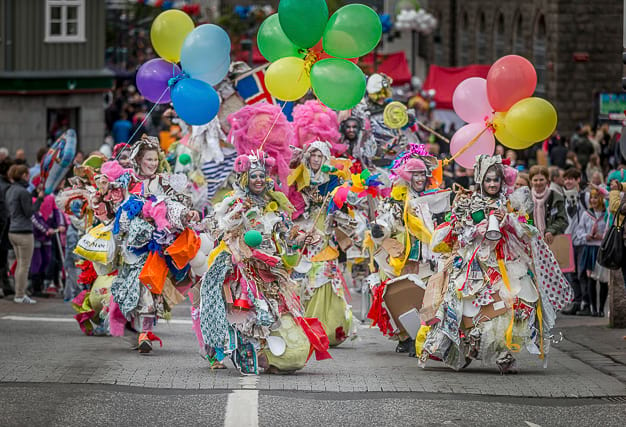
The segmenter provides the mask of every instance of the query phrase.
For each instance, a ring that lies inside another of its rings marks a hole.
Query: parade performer
[[[448,235],[438,240],[452,248],[443,261],[444,266],[429,281],[420,316],[425,325],[421,327],[416,344],[416,350],[422,364],[430,357],[458,370],[466,366],[473,360],[494,361],[502,374],[518,372],[513,353],[525,349],[530,353],[544,358],[549,349],[550,331],[554,325],[556,313],[572,300],[571,290],[551,251],[534,226],[530,224],[529,215],[533,211],[531,195],[527,188],[520,188],[511,195],[517,171],[503,164],[500,156],[477,156],[474,175],[478,188],[475,192],[459,190],[453,203]]]
[[[292,137],[291,128],[279,107],[267,104],[258,104],[245,107],[229,117],[231,129],[229,137],[240,154],[235,163],[236,180],[233,192],[215,206],[213,236],[218,243],[209,258],[209,269],[201,281],[196,304],[199,312],[200,330],[199,339],[202,349],[213,368],[221,368],[225,357],[229,355],[241,374],[257,374],[262,367],[268,373],[297,371],[303,367],[314,350],[318,360],[328,358],[328,339],[319,320],[306,318],[298,294],[297,283],[291,279],[291,270],[298,258],[294,246],[303,244],[303,237],[293,227],[291,220],[293,207],[283,192],[279,191],[271,176],[281,175],[291,156],[289,148]],[[288,184],[286,171],[284,183]]]
[[[390,197],[380,205],[377,218],[372,231],[373,237],[380,248],[377,257],[382,284],[373,289],[374,302],[368,315],[384,334],[399,341],[395,351],[414,354],[414,339],[401,324],[392,324],[390,315],[383,306],[385,294],[388,286],[400,283],[406,278],[418,286],[425,288],[429,278],[439,267],[440,254],[434,251],[430,244],[437,225],[444,222],[444,214],[450,210],[451,190],[440,190],[441,174],[437,159],[429,154],[423,145],[413,145],[393,163],[391,176],[394,182]]]
[[[325,327],[331,346],[339,345],[355,332],[352,325],[352,312],[349,304],[350,294],[338,263],[338,245],[333,224],[327,220],[326,210],[330,194],[340,183],[339,178],[332,172],[336,170],[330,165],[331,155],[331,145],[324,141],[314,141],[304,146],[303,150],[296,149],[291,163],[292,171],[289,177],[289,183],[291,187],[290,198],[299,208],[293,214],[294,222],[304,236],[304,244],[301,250],[302,256],[292,276],[299,282],[306,309],[305,316],[319,318]]]
[[[330,145],[330,152],[333,157],[338,157],[344,153],[350,147],[346,144],[340,143],[341,135],[339,132],[339,125],[337,114],[331,109],[327,107],[317,100],[310,100],[302,104],[296,105],[293,110],[293,125],[296,147],[301,149],[315,141],[324,141]]]

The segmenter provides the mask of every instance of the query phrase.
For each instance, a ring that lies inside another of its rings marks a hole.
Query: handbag
[[[597,263],[601,266],[612,270],[616,270],[622,268],[622,263],[624,247],[623,224],[619,224],[619,217],[620,213],[619,208],[612,219],[611,225],[604,237],[598,252],[597,259]],[[624,198],[623,196],[620,206],[624,203]]]

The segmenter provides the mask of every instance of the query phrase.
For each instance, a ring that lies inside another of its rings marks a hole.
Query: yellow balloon
[[[275,97],[284,101],[294,101],[304,96],[311,86],[310,77],[304,66],[305,64],[304,60],[296,57],[284,57],[272,63],[268,68],[265,74],[265,84],[269,92]]]
[[[551,136],[556,128],[557,122],[557,113],[552,104],[542,98],[530,97],[522,100],[513,105],[507,113],[504,121],[507,132],[519,140],[537,142],[544,140]]]
[[[521,140],[510,133],[507,129],[505,123],[506,113],[500,112],[496,112],[494,116],[493,122],[495,129],[495,136],[498,141],[505,146],[512,149],[519,150],[525,149],[535,144],[535,142],[531,141],[525,141]]]
[[[150,35],[152,44],[154,49],[160,57],[170,62],[175,63],[179,62],[181,50],[184,41],[187,36],[194,28],[194,24],[191,18],[184,12],[180,10],[172,9],[161,13],[155,19],[151,27]]]

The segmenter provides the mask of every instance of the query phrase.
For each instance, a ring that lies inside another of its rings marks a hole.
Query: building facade
[[[25,148],[30,162],[34,161],[37,149],[50,143],[63,127],[76,128],[78,135],[79,149],[86,152],[97,149],[102,143],[105,135],[104,112],[105,107],[104,94],[112,89],[114,75],[104,67],[106,0],[0,0],[0,134],[2,138],[1,145],[13,152],[18,148]]]
[[[598,116],[599,93],[621,93],[622,61],[622,28],[623,2],[619,0],[501,0],[430,0],[426,8],[439,19],[439,29],[430,37],[427,58],[430,63],[446,66],[461,66],[471,64],[490,64],[500,57],[512,53],[524,56],[532,62],[537,70],[538,80],[536,95],[550,100],[555,106],[559,115],[558,131],[567,136],[571,135],[578,123],[596,123]]]

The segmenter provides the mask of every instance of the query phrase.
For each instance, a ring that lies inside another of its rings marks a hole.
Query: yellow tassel
[[[514,323],[514,311],[511,307],[511,319],[505,334],[505,341],[507,348],[514,352],[520,352],[520,345],[512,343],[512,338]],[[499,258],[498,263],[502,277],[503,282],[508,290],[511,291],[511,288],[505,264],[503,259]]]

